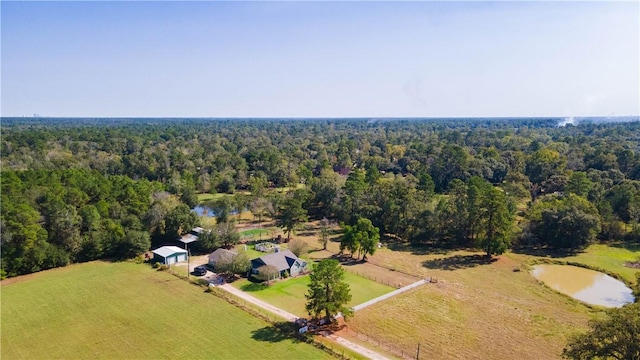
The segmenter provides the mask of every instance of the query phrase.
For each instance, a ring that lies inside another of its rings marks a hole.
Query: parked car
[[[197,276],[202,276],[206,274],[207,272],[207,268],[204,266],[199,266],[194,269],[193,274]]]

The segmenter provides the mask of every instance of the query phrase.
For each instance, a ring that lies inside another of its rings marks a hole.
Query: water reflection
[[[533,267],[532,275],[555,290],[568,295],[576,299],[590,304],[608,307],[620,307],[626,304],[634,301],[632,290],[619,280],[605,274],[592,270],[574,266],[562,265],[546,265],[537,265]]]
[[[192,209],[192,211],[197,212],[195,213],[199,216],[216,217],[215,211],[211,208],[207,206],[199,205]]]
[[[194,212],[200,217],[204,216],[207,217],[216,217],[217,210],[214,206],[210,206],[205,204],[201,204],[190,210]],[[236,209],[232,209],[229,213],[231,215],[238,215],[238,211]]]

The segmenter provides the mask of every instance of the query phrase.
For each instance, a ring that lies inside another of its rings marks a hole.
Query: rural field
[[[507,358],[530,359],[543,359],[559,358],[568,336],[586,329],[588,320],[600,313],[602,309],[592,308],[552,290],[541,284],[529,274],[527,264],[538,257],[529,255],[509,253],[498,257],[491,263],[485,262],[481,253],[462,251],[434,253],[396,246],[394,250],[382,249],[371,257],[371,262],[425,276],[432,276],[438,279],[438,283],[424,285],[359,311],[349,323],[349,329],[386,344],[393,344],[406,352],[415,352],[417,344],[421,344],[421,358],[503,359]],[[601,245],[594,245],[576,256],[555,257],[556,260],[572,261],[600,267],[632,281],[634,272],[623,266],[624,261],[634,260],[640,253],[631,250]]]
[[[359,274],[378,281],[366,280],[378,287],[380,282],[391,284],[388,291],[401,285],[407,285],[419,278],[433,277],[439,282],[424,285],[371,306],[357,312],[340,335],[361,343],[366,336],[369,346],[377,344],[390,345],[406,354],[414,354],[419,343],[422,359],[441,358],[500,359],[508,358],[547,359],[558,358],[570,335],[586,331],[589,319],[602,315],[602,308],[588,306],[548,288],[529,274],[530,263],[541,259],[579,263],[619,275],[630,283],[634,283],[637,270],[623,266],[626,261],[632,261],[640,256],[639,247],[596,244],[574,254],[539,252],[523,253],[509,252],[488,263],[483,253],[472,250],[443,250],[415,247],[392,241],[369,257],[368,263],[354,262],[344,265],[349,283]],[[254,296],[298,315],[305,316],[304,305],[306,277],[277,283],[266,289],[243,279],[233,285],[248,292]],[[339,229],[334,229],[327,251],[319,250],[317,222],[311,222],[293,234],[292,238],[306,241],[311,250],[307,257],[312,260],[327,258],[339,252]],[[374,291],[370,284],[362,287],[352,287],[355,299],[367,300],[365,294]],[[351,306],[363,301],[352,301]]]
[[[159,272],[146,265],[131,263],[90,262],[2,281],[2,335],[0,358],[5,359],[117,359],[200,358],[223,359],[314,359],[331,358],[328,354],[305,343],[299,343],[278,335],[269,324],[212,295],[203,293],[202,289],[164,272]]]

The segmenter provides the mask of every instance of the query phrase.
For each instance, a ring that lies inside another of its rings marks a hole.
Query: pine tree
[[[346,319],[352,315],[352,310],[345,305],[351,300],[350,288],[348,284],[344,282],[344,271],[337,260],[333,259],[326,259],[319,262],[310,275],[309,292],[304,296],[307,298],[306,309],[311,316],[319,317],[324,312],[325,320],[330,321],[337,313],[342,313]]]

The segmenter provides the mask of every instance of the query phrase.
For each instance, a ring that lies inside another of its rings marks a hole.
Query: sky
[[[111,2],[1,1],[1,116],[109,117],[491,117],[640,115],[640,2],[566,1],[437,2],[433,1],[390,2],[382,1],[288,1]]]

